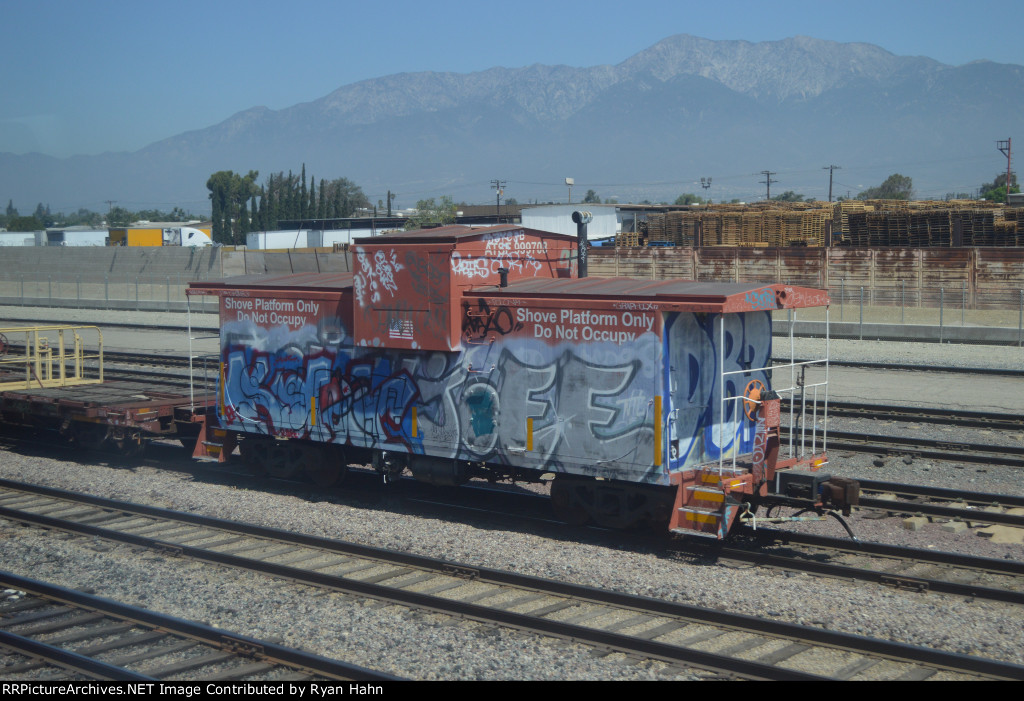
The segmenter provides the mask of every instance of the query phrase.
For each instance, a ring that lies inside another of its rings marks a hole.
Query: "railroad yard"
[[[925,514],[925,498],[856,508],[846,522],[865,547],[859,549],[837,520],[751,529],[723,550],[694,549],[680,539],[648,532],[565,526],[552,517],[543,486],[434,488],[406,481],[384,487],[375,472],[353,469],[343,484],[327,489],[296,481],[251,476],[240,464],[195,463],[174,442],[155,443],[144,456],[129,462],[60,445],[39,445],[9,431],[0,436],[0,548],[6,571],[211,626],[233,634],[337,660],[381,675],[415,679],[685,680],[729,678],[933,679],[1024,678],[1024,551],[1018,527],[985,521],[985,506],[1011,519],[1015,511],[990,504],[989,495],[1024,499],[1024,426],[845,416],[838,410],[827,422],[829,432],[937,439],[948,460],[919,447],[861,448],[844,440],[829,452],[828,472],[865,481],[919,485],[987,494],[964,518]],[[830,401],[995,413],[1020,419],[1024,351],[1020,347],[831,340]],[[189,349],[184,314],[0,307],[5,326],[70,320],[102,326],[107,350],[185,357]],[[205,648],[171,645],[148,669],[176,678],[225,675],[250,663],[221,659]],[[0,657],[0,672],[8,679],[40,679],[57,673],[17,653]],[[217,316],[192,315],[194,354],[215,353]],[[145,506],[283,531],[230,531],[231,523],[167,524],[168,514],[144,513]],[[63,495],[19,493],[19,482],[123,502],[63,505]],[[957,457],[980,443],[1005,448],[1006,465]],[[0,610],[7,620],[30,607],[12,585]],[[794,339],[796,357],[823,357],[823,339]],[[919,555],[873,553],[867,544],[917,547]],[[269,573],[246,569],[243,560],[262,557],[278,566]],[[810,534],[842,539],[844,551],[801,539]],[[849,573],[803,570],[803,564],[848,566]],[[944,552],[991,560],[942,564]],[[841,363],[897,363],[926,369],[845,366]],[[1003,374],[952,373],[938,368],[986,368]],[[45,519],[77,516],[81,524],[68,529]],[[283,679],[294,673],[264,666],[256,673]],[[147,659],[140,642],[118,653]],[[344,548],[297,537],[301,535],[350,543]],[[41,639],[72,635],[59,624]],[[204,547],[227,555],[219,559],[199,551]],[[395,551],[399,559],[366,548]]]

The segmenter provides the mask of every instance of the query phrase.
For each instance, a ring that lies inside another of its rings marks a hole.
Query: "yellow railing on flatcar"
[[[101,330],[94,326],[40,326],[0,328],[0,390],[44,388],[99,383],[103,382],[103,343]],[[95,343],[87,350],[82,334],[91,336],[94,331],[96,336]],[[89,368],[90,376],[86,378],[86,361],[94,361],[97,366]]]

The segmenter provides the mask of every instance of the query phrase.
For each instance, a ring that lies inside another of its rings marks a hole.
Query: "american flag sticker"
[[[412,320],[406,319],[391,319],[389,322],[389,337],[394,338],[409,339],[413,339],[413,324]]]

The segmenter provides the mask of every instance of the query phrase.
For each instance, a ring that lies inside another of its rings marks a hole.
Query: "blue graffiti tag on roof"
[[[746,303],[750,305],[752,310],[771,310],[776,308],[776,297],[773,289],[769,288],[764,288],[760,290],[754,290],[747,293],[745,299]]]

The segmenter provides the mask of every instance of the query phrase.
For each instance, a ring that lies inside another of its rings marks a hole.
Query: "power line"
[[[833,165],[829,165],[822,168],[829,170],[829,190],[828,201],[832,203],[833,183],[833,172],[837,169],[841,169],[840,166]]]
[[[766,200],[770,200],[770,187],[772,182],[778,182],[777,180],[773,181],[771,176],[775,175],[778,173],[765,170],[760,172],[760,174],[765,176],[766,180],[760,181],[762,184],[766,184],[767,188],[766,193]]]
[[[503,193],[503,188],[507,185],[507,181],[504,181],[497,179],[491,181],[491,187],[496,190],[496,215],[500,216],[500,200]]]

